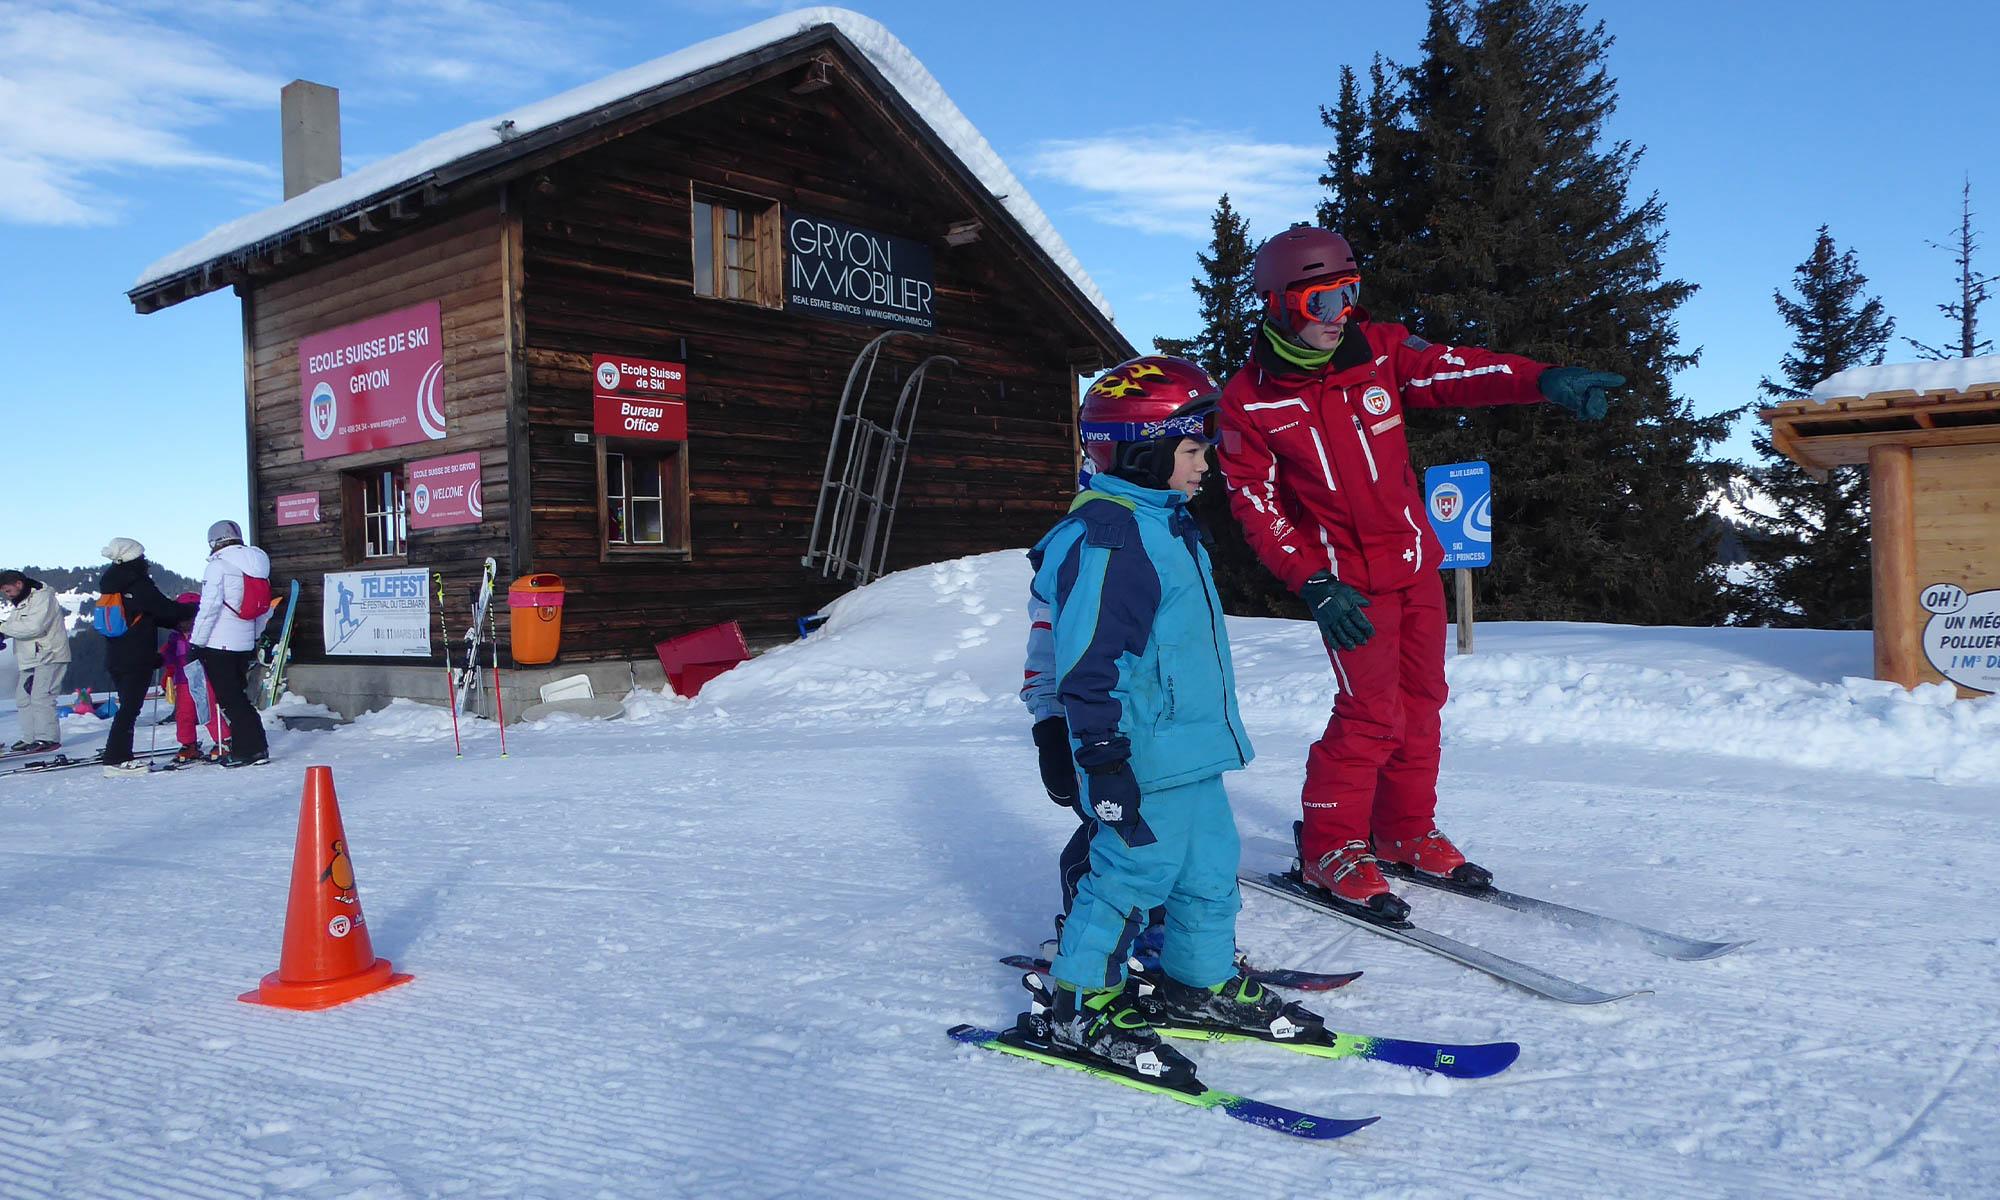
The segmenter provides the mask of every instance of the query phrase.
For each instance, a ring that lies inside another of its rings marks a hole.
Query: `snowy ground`
[[[1381,1124],[1338,1143],[1302,1143],[1081,1077],[953,1045],[946,1025],[1007,1022],[1021,994],[996,954],[1033,948],[1055,908],[1054,858],[1074,819],[1042,800],[1017,700],[1025,566],[1015,554],[907,571],[845,600],[826,629],[719,679],[697,702],[644,697],[625,721],[510,729],[508,761],[487,726],[455,762],[443,714],[401,706],[337,732],[279,734],[274,769],[103,780],[89,771],[0,779],[0,1197],[988,1196],[1054,1188],[1094,1196],[1968,1196],[2000,1193],[1999,1042],[2000,705],[1849,680],[1867,669],[1866,635],[1545,625],[1484,626],[1477,656],[1454,660],[1443,788],[1444,824],[1508,885],[1690,933],[1759,939],[1714,963],[1672,963],[1450,896],[1412,895],[1427,924],[1588,982],[1656,993],[1596,1009],[1566,1008],[1264,896],[1247,897],[1241,939],[1265,963],[1368,972],[1319,1004],[1337,1026],[1362,1032],[1523,1043],[1521,1062],[1496,1080],[1452,1083],[1370,1063],[1310,1061],[1258,1046],[1197,1048],[1210,1083],[1331,1116],[1382,1114]],[[417,975],[415,984],[317,1015],[236,1003],[276,961],[302,765],[332,763],[376,949]],[[1246,715],[1261,757],[1231,783],[1250,866],[1281,866],[1306,744],[1322,725],[1332,689],[1309,626],[1233,621]]]

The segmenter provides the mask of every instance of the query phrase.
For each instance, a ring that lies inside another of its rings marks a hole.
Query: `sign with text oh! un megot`
[[[1424,488],[1428,518],[1445,554],[1439,568],[1473,568],[1490,566],[1493,560],[1491,472],[1486,462],[1470,462],[1435,466],[1426,470]]]
[[[687,436],[687,372],[684,364],[624,356],[597,355],[593,359],[593,430],[596,435],[667,441],[684,441]]]
[[[784,214],[786,262],[785,294],[787,311],[928,332],[935,328],[933,259],[930,247],[920,242],[868,231],[833,220],[787,210]]]
[[[303,337],[299,344],[303,458],[309,461],[444,438],[447,432],[442,397],[443,356],[440,303],[431,301]]]

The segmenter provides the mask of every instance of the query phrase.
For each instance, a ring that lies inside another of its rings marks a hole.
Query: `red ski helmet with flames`
[[[1216,440],[1216,407],[1221,389],[1213,377],[1195,363],[1177,357],[1150,355],[1123,362],[1098,378],[1084,395],[1079,418],[1081,440],[1089,471],[1116,474],[1149,486],[1165,486],[1152,480],[1159,448],[1165,444],[1168,460],[1184,436],[1212,443]]]

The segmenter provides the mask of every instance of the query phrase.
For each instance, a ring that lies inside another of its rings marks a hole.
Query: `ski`
[[[1017,1030],[997,1031],[959,1024],[946,1031],[950,1037],[962,1043],[1087,1074],[1145,1092],[1162,1095],[1197,1108],[1219,1109],[1236,1120],[1302,1138],[1324,1140],[1345,1136],[1379,1121],[1379,1116],[1354,1119],[1335,1119],[1315,1116],[1203,1086],[1181,1090],[1122,1073],[1105,1064],[1071,1057],[1053,1049],[1035,1046],[1023,1039]]]
[[[1290,876],[1274,873],[1266,875],[1239,875],[1239,881],[1246,886],[1279,897],[1397,941],[1426,950],[1549,999],[1576,1005],[1602,1004],[1651,992],[1647,990],[1608,993],[1411,924],[1393,927],[1355,915],[1327,901]]]
[[[289,662],[289,643],[294,624],[300,592],[299,581],[293,580],[290,584],[284,607],[285,611],[279,637],[273,646],[263,682],[260,709],[267,710],[273,707],[284,694],[285,673]]]
[[[1270,969],[1247,967],[1246,972],[1252,980],[1265,986],[1302,991],[1327,991],[1343,987],[1361,977],[1362,971],[1323,973],[1289,969]],[[1050,960],[1015,953],[998,959],[1004,964],[1019,969],[1046,973],[1050,968]],[[1158,970],[1157,960],[1137,959],[1143,970]]]
[[[1382,1062],[1454,1078],[1474,1079],[1495,1075],[1509,1068],[1520,1056],[1518,1043],[1453,1044],[1361,1035],[1327,1029],[1312,1039],[1282,1039],[1258,1032],[1156,1022],[1152,1027],[1163,1036],[1220,1043],[1254,1042],[1271,1045],[1305,1055],[1330,1059],[1361,1059]]]
[[[73,758],[59,754],[52,758],[25,763],[0,772],[0,778],[27,773],[40,773],[92,766],[103,766],[101,759],[95,756],[83,758]],[[131,756],[135,760],[171,755],[177,752],[176,748],[150,751],[137,751]]]
[[[1666,932],[1629,921],[1493,887],[1471,888],[1443,879],[1422,875],[1402,864],[1378,862],[1383,873],[1430,888],[1492,904],[1518,912],[1536,916],[1573,929],[1626,937],[1656,955],[1681,961],[1703,961],[1721,957],[1751,943],[1747,941],[1708,941]]]
[[[458,687],[455,712],[466,713],[477,695],[481,680],[481,669],[478,656],[482,645],[482,632],[497,575],[497,561],[489,556],[484,560],[482,579],[472,607],[471,620],[464,639],[466,667],[458,674]]]

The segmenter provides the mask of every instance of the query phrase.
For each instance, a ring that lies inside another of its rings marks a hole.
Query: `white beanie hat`
[[[101,552],[105,558],[114,563],[131,561],[144,557],[146,552],[142,544],[133,538],[117,537],[108,542]]]

